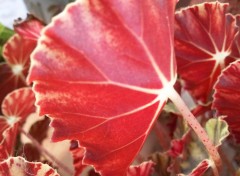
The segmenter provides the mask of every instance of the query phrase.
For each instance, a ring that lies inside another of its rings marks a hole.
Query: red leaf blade
[[[240,122],[238,117],[239,117],[240,108],[235,104],[239,104],[240,96],[239,90],[240,82],[239,73],[240,75],[240,61],[235,61],[235,62],[229,65],[222,73],[217,82],[215,86],[216,91],[215,91],[213,103],[212,107],[218,111],[216,112],[220,115],[226,116],[227,117],[223,119],[228,123],[230,132],[234,135],[238,143],[240,142],[240,130],[239,126]]]
[[[217,2],[212,3],[205,3],[187,8],[176,13],[175,17],[176,21],[175,26],[175,48],[179,74],[184,81],[185,88],[191,92],[195,99],[204,103],[208,103],[213,86],[222,69],[235,59],[229,57],[231,53],[232,45],[234,38],[237,32],[236,19],[230,14],[226,15],[227,4],[224,4]]]
[[[165,91],[168,86],[172,86],[176,79],[173,46],[173,18],[175,1],[152,0],[136,1],[138,0],[127,1],[115,0],[96,1],[80,0],[67,7],[65,11],[55,18],[50,26],[46,27],[41,38],[38,46],[33,55],[32,63],[28,80],[34,83],[34,89],[41,114],[47,114],[54,119],[51,124],[55,129],[53,140],[75,139],[80,141],[80,146],[87,148],[83,163],[94,165],[95,169],[103,175],[125,175],[128,167],[140,149],[144,141],[167,98]]]

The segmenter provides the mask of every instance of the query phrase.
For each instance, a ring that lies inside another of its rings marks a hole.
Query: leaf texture
[[[173,20],[175,0],[166,1],[162,0],[130,0],[126,1],[94,0],[79,0],[67,7],[61,14],[54,18],[53,22],[44,29],[37,48],[33,54],[28,82],[33,82],[33,87],[41,114],[46,114],[53,119],[51,124],[55,129],[52,140],[57,141],[66,139],[79,140],[81,146],[87,149],[83,160],[84,164],[94,165],[95,169],[103,175],[110,175],[121,176],[126,175],[127,169],[140,149],[160,111],[167,100],[166,90],[174,84],[176,77],[176,71],[173,49]]]
[[[226,14],[227,4],[216,2],[211,3],[204,3],[184,9],[176,13],[175,18],[175,46],[178,70],[179,73],[184,82],[184,87],[189,90],[196,100],[202,103],[207,103],[211,98],[213,86],[222,70],[224,68],[231,62],[235,60],[234,58],[230,57],[233,42],[238,31],[236,24],[236,18],[229,14]]]
[[[3,135],[0,135],[0,160],[6,159],[12,154],[15,143],[16,137],[18,130],[18,126],[24,122],[27,116],[34,112],[35,112],[36,109],[34,105],[35,99],[35,97],[30,87],[25,87],[27,88],[21,88],[14,91],[8,94],[3,101],[2,106],[1,108],[4,115],[5,116],[0,116],[0,131]]]
[[[217,110],[217,114],[220,115],[225,116],[227,117],[223,119],[228,123],[230,132],[234,135],[238,143],[240,142],[240,127],[239,129],[240,120],[239,116],[240,108],[238,105],[240,100],[240,93],[239,89],[240,83],[240,76],[239,78],[240,70],[240,61],[235,61],[235,62],[228,66],[223,72],[219,78],[215,86],[216,91],[215,91],[213,103],[212,108]]]
[[[36,47],[36,41],[28,40],[23,38],[19,35],[18,34],[14,34],[3,47],[3,55],[5,59],[6,63],[1,63],[0,66],[0,104],[6,95],[17,88],[26,87],[26,78],[30,64],[30,55],[35,47]]]

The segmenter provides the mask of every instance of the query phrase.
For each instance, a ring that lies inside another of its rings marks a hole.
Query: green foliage
[[[223,140],[229,135],[228,126],[226,122],[223,119],[219,118],[212,118],[214,119],[209,119],[206,124],[205,127],[207,133],[215,146],[220,146]]]
[[[0,61],[3,61],[2,52],[3,46],[8,39],[14,34],[14,31],[6,27],[0,23]]]

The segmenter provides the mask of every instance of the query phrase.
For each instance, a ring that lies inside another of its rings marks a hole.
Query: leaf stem
[[[59,166],[57,167],[59,167],[69,174],[72,175],[74,175],[73,171],[62,163],[62,162],[57,159],[49,152],[44,148],[41,145],[41,144],[28,133],[23,130],[23,129],[19,127],[19,131],[23,134],[28,138],[29,138],[34,146],[42,153],[43,153],[54,162]]]
[[[202,142],[206,148],[210,156],[213,161],[213,167],[212,165],[213,171],[215,176],[217,176],[219,175],[217,167],[220,167],[221,165],[221,159],[216,147],[213,144],[209,138],[206,132],[194,116],[184,102],[180,96],[173,87],[172,87],[170,92],[168,96],[169,98],[175,105],[182,115],[183,117],[191,128],[193,129]]]

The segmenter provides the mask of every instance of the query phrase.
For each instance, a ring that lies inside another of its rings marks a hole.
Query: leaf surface
[[[240,102],[240,93],[239,89],[240,83],[240,76],[239,78],[240,70],[240,61],[235,61],[235,62],[228,66],[222,73],[217,82],[215,86],[216,91],[215,91],[213,103],[212,107],[217,110],[217,115],[227,116],[223,119],[228,123],[230,132],[234,135],[238,143],[240,142],[240,127],[239,129],[240,121],[240,117],[239,119],[240,113],[240,108],[238,105]]]
[[[5,59],[6,63],[1,63],[0,66],[0,104],[6,95],[12,91],[18,88],[25,87],[26,85],[26,76],[27,76],[30,63],[30,55],[35,47],[36,47],[36,41],[28,40],[21,37],[17,34],[14,34],[3,47],[3,55]]]
[[[61,14],[54,18],[53,22],[45,29],[32,58],[30,73],[28,81],[34,83],[34,89],[41,114],[48,114],[53,120],[51,124],[55,129],[53,136],[54,141],[68,139],[79,140],[81,147],[87,148],[83,163],[94,165],[95,169],[103,175],[112,175],[121,176],[126,175],[127,169],[140,149],[160,111],[167,100],[166,92],[169,86],[173,87],[176,78],[173,48],[173,19],[175,0],[145,0],[113,1],[107,0],[101,1],[79,0],[67,7]]]
[[[3,135],[0,135],[0,160],[6,159],[12,154],[14,146],[15,146],[15,141],[18,130],[18,128],[19,124],[23,123],[27,116],[34,112],[35,112],[36,107],[35,109],[34,103],[35,101],[35,97],[30,87],[26,87],[28,88],[24,88],[18,89],[8,94],[3,101],[2,106],[1,108],[4,115],[5,116],[0,116],[0,133]]]
[[[29,162],[24,159],[25,158],[19,157],[10,157],[6,160],[1,162],[0,165],[0,175],[9,176],[23,175],[45,176],[59,176],[59,174],[52,168],[46,164],[43,164],[39,162]]]
[[[37,40],[40,36],[40,33],[44,26],[44,24],[39,20],[33,16],[28,14],[27,19],[24,20],[20,19],[16,20],[14,24],[14,30],[22,37],[26,39],[34,40],[37,41]]]
[[[175,18],[175,46],[178,70],[178,72],[184,81],[184,87],[191,92],[195,99],[203,103],[207,103],[210,99],[213,87],[222,69],[235,59],[230,57],[232,44],[238,31],[236,25],[236,19],[230,14],[226,15],[227,4],[216,2],[211,3],[205,3],[187,8],[176,13]]]

